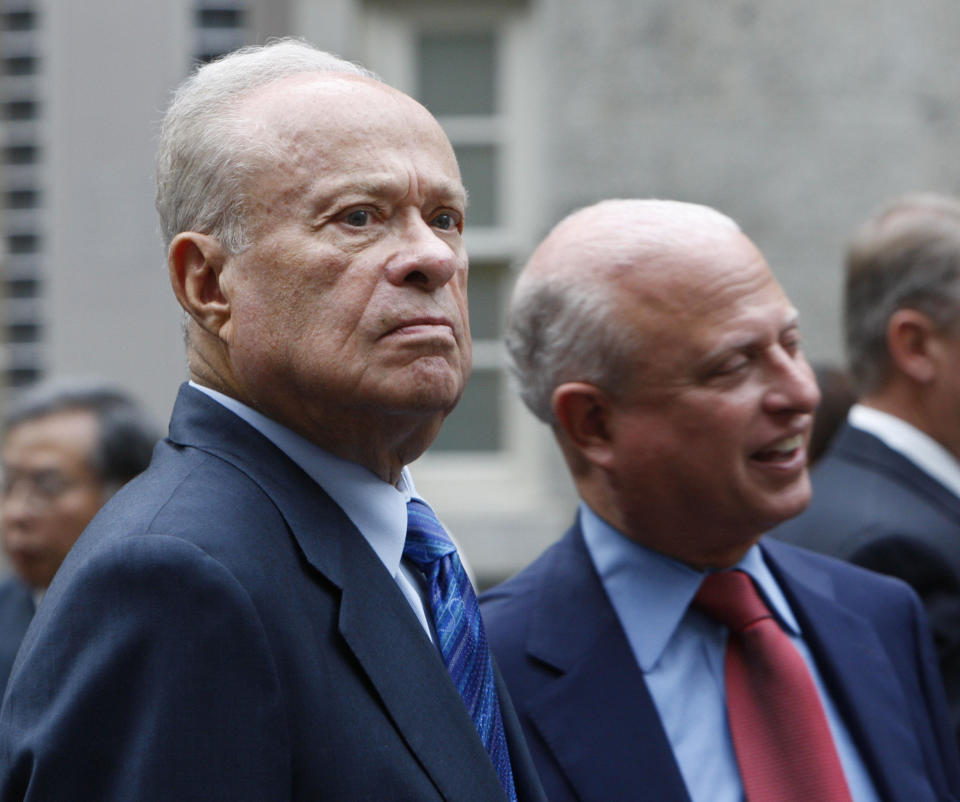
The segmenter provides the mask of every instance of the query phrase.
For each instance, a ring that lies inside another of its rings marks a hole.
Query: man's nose
[[[396,285],[411,284],[429,292],[437,289],[448,283],[455,274],[461,259],[451,243],[443,239],[434,228],[418,216],[401,228],[398,234],[399,242],[397,251],[390,260],[387,267],[387,279]]]
[[[813,413],[820,401],[820,392],[813,372],[802,353],[791,355],[783,353],[778,360],[771,387],[765,398],[769,411],[787,411],[795,413]]]
[[[36,505],[31,493],[21,484],[19,483],[5,490],[0,498],[0,525],[6,528],[21,522],[30,516],[35,511]]]

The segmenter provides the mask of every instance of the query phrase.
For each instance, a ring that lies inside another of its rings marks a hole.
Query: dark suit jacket
[[[483,596],[482,603],[489,639],[510,691],[550,802],[679,802],[689,798],[670,745],[636,660],[587,552],[579,527],[575,526],[526,570]],[[782,543],[765,544],[764,556],[793,609],[825,681],[863,757],[880,794],[886,802],[914,802],[949,799],[960,792],[960,763],[944,711],[943,694],[918,600],[902,583]]]
[[[35,612],[35,606],[32,591],[29,586],[16,576],[12,576],[0,583],[0,695],[1,697],[16,655],[22,640]]]
[[[286,456],[242,420],[198,391],[182,387],[167,439],[158,445],[149,469],[114,497],[82,536],[59,571],[24,641],[0,714],[0,796],[3,800],[246,801],[472,800],[482,802],[505,798],[493,767],[439,655],[388,572],[340,508]],[[543,799],[509,699],[500,695],[520,800]]]
[[[771,536],[903,579],[921,595],[934,636],[955,730],[960,739],[960,499],[904,457],[867,432],[848,425],[841,428],[827,453],[812,471],[814,497],[806,512],[775,529]]]

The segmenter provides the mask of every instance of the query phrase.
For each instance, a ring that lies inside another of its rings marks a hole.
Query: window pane
[[[463,181],[468,193],[467,226],[496,226],[499,221],[496,211],[497,203],[496,195],[498,156],[496,147],[491,145],[455,145],[455,150]]]
[[[3,157],[7,164],[14,165],[24,165],[36,163],[39,157],[39,148],[33,145],[10,145],[3,149]]]
[[[21,11],[13,11],[7,12],[2,15],[2,29],[10,31],[19,31],[30,30],[36,27],[36,15],[31,11],[23,10]]]
[[[438,437],[431,448],[432,451],[458,451],[489,452],[501,449],[500,397],[504,379],[499,371],[475,369],[459,404],[446,420]]]
[[[5,282],[6,297],[11,299],[28,298],[35,298],[40,296],[40,283],[38,279],[34,278],[28,279],[19,279],[9,280]]]
[[[11,76],[21,76],[34,74],[37,70],[37,60],[31,56],[11,56],[3,60],[3,70],[6,75]]]
[[[37,115],[37,103],[31,100],[15,100],[4,103],[4,118],[10,120],[27,120],[34,119]]]
[[[507,264],[502,262],[471,262],[469,276],[469,289],[468,293],[471,331],[474,340],[499,340],[501,334],[505,292],[504,283],[508,276]]]
[[[39,204],[40,195],[38,191],[31,189],[14,189],[6,192],[6,204],[8,209],[29,209],[36,208]]]
[[[38,236],[33,234],[14,234],[7,237],[7,244],[8,252],[13,255],[28,254],[38,252],[40,240]]]
[[[417,45],[418,98],[435,115],[493,115],[496,110],[495,85],[495,37],[492,31],[471,33],[420,33]]]
[[[242,27],[243,23],[243,17],[242,10],[238,8],[200,8],[195,13],[197,22],[199,27],[208,28],[229,28]]]

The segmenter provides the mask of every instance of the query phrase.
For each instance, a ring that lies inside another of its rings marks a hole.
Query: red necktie
[[[851,798],[841,765],[815,685],[804,660],[787,635],[776,622],[748,576],[742,570],[710,574],[704,580],[693,603],[713,619],[730,628],[725,660],[725,677],[728,717],[738,764],[748,802],[850,802]]]

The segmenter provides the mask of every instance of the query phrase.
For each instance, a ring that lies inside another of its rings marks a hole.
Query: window
[[[501,180],[498,169],[502,144],[496,139],[497,118],[502,102],[498,94],[498,35],[494,28],[475,30],[419,30],[414,37],[415,82],[414,93],[445,126],[454,145],[463,180],[469,194],[467,220],[469,231],[478,228],[495,229],[500,223],[501,203],[499,195]],[[500,360],[490,346],[500,337],[501,282],[507,278],[504,262],[471,260],[470,297],[471,327],[477,350],[473,374],[461,403],[447,421],[432,449],[436,451],[496,452],[504,447],[502,398],[504,385]]]
[[[453,144],[469,198],[465,238],[470,258],[470,313],[474,347],[474,371],[461,403],[448,419],[429,453],[433,456],[446,455],[503,457],[509,449],[512,408],[501,343],[504,306],[512,278],[511,265],[521,258],[528,246],[519,213],[530,187],[517,182],[523,142],[524,104],[517,82],[507,81],[506,66],[521,57],[523,11],[477,5],[469,9],[439,9],[412,2],[387,5],[372,3],[367,21],[367,63],[387,80],[420,100],[441,123]]]
[[[522,406],[509,384],[502,341],[504,314],[516,266],[524,260],[543,232],[537,181],[539,101],[533,5],[521,1],[439,5],[415,0],[367,0],[362,12],[363,50],[357,57],[391,84],[418,98],[437,117],[455,148],[469,199],[465,240],[470,259],[469,300],[474,349],[474,370],[462,401],[447,420],[433,446],[414,466],[417,488],[434,504],[465,549],[480,586],[496,581],[531,559],[567,524],[574,502],[558,504],[556,449],[548,430]]]
[[[43,114],[38,78],[42,63],[38,50],[38,28],[41,20],[29,0],[20,0],[0,10],[0,121],[3,144],[0,153],[0,185],[2,189],[3,275],[4,292],[3,339],[5,350],[2,371],[6,386],[15,387],[35,381],[43,374],[42,339],[41,276],[45,243],[41,232],[42,208],[40,181],[43,153],[39,145],[39,121]]]
[[[194,56],[198,62],[207,62],[248,43],[246,28],[246,2],[242,0],[195,0],[194,9]]]

